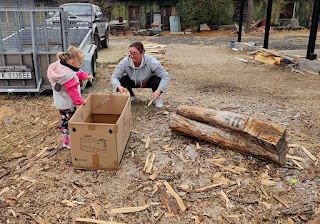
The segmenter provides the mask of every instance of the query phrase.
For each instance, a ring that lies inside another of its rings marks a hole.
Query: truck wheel
[[[92,75],[95,77],[96,75],[96,63],[97,53],[96,51],[92,57],[91,64]],[[94,84],[92,84],[93,80],[88,80],[87,84],[86,82],[86,87],[90,87]]]
[[[98,50],[100,50],[101,46],[101,42],[100,37],[97,31],[96,30],[93,36],[93,40],[95,45],[96,43]]]
[[[97,52],[95,52],[95,53],[92,57],[91,66],[92,70],[92,74],[95,78],[96,74],[96,66]]]
[[[108,48],[109,42],[109,33],[107,30],[105,34],[105,39],[101,41],[101,47],[104,48]]]

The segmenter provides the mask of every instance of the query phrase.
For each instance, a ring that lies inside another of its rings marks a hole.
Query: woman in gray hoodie
[[[122,94],[127,91],[129,91],[131,97],[131,101],[137,100],[131,88],[151,88],[153,92],[152,98],[155,103],[155,107],[162,107],[162,102],[160,98],[160,94],[166,90],[168,84],[169,78],[168,72],[164,69],[159,61],[154,57],[145,53],[144,45],[140,42],[133,42],[129,47],[129,55],[127,56],[119,63],[111,77],[111,81],[114,89]]]

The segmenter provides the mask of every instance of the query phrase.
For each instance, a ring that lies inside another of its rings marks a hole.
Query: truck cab
[[[109,44],[109,25],[105,18],[104,18],[100,7],[94,4],[86,3],[67,3],[59,6],[68,14],[69,26],[72,27],[89,27],[93,29],[93,33],[94,43],[97,45],[98,49],[103,48],[107,48]],[[53,14],[51,18],[47,19],[46,23],[57,23],[60,21],[59,14]]]

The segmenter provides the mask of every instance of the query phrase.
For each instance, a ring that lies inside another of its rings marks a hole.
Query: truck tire
[[[105,39],[101,41],[101,47],[104,48],[108,48],[109,42],[109,33],[107,30],[105,33]]]
[[[95,78],[96,74],[96,63],[97,55],[97,51],[95,51],[94,55],[92,57],[91,66],[92,70],[92,74]]]
[[[96,43],[98,50],[100,50],[101,46],[101,42],[100,37],[97,30],[96,30],[93,36],[93,40],[95,45]]]
[[[96,74],[96,66],[97,52],[94,52],[96,53],[92,56],[91,65],[92,74],[95,78]],[[88,80],[87,84],[86,82],[86,87],[90,87],[94,84],[92,84],[93,80]]]

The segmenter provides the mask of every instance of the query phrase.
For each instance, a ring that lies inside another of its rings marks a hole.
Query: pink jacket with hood
[[[60,91],[57,91],[53,88],[53,92],[54,104],[58,109],[70,109],[76,106],[76,105],[80,105],[84,104],[85,100],[81,96],[80,85],[79,80],[85,80],[88,74],[84,72],[78,72],[77,69],[71,66],[67,66],[63,65],[61,61],[57,61],[49,65],[47,72],[47,76],[53,87],[56,85],[56,83],[60,83],[61,87]]]

